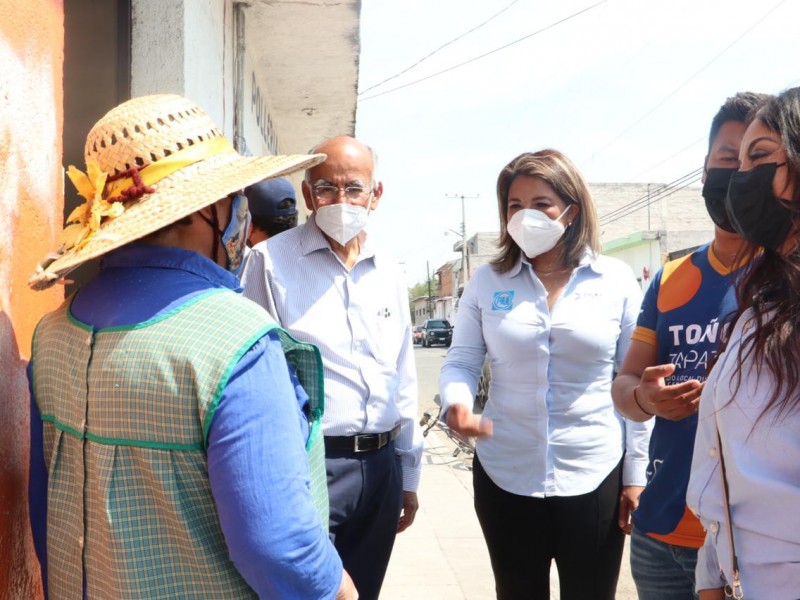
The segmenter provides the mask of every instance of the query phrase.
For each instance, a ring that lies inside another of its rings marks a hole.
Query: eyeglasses
[[[352,201],[362,201],[366,199],[372,194],[373,190],[364,188],[360,186],[348,186],[341,188],[331,185],[318,185],[313,188],[315,198],[322,202],[333,202],[337,200],[340,192],[344,193],[347,200]]]

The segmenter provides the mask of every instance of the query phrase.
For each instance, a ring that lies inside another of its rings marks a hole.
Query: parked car
[[[424,335],[423,331],[422,326],[415,326],[412,331],[412,338],[414,344],[422,344]]]
[[[422,343],[423,347],[430,347],[436,344],[441,344],[447,347],[451,346],[453,326],[445,319],[427,319],[422,326],[423,336]]]

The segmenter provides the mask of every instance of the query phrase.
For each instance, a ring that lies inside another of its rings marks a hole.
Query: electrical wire
[[[627,179],[627,181],[633,181],[667,162],[707,139],[705,135],[700,137],[668,157],[640,172],[634,176]],[[790,82],[783,87],[783,89],[788,89],[792,87],[796,84],[800,83],[800,79],[793,80],[795,81]]]
[[[688,181],[683,185],[675,188],[657,198],[654,199],[642,206],[636,207],[612,220],[603,223],[603,225],[608,225],[638,211],[655,202],[655,200],[663,200],[672,195],[680,191],[701,180],[701,176],[699,175],[693,179]]]
[[[601,221],[615,218],[621,215],[627,214],[630,209],[637,210],[649,204],[654,200],[676,188],[683,187],[697,180],[702,174],[702,167],[682,176],[674,181],[650,191],[645,195],[633,201],[600,216]]]
[[[506,11],[520,0],[514,0],[502,9],[478,25],[440,46],[408,67],[397,73],[359,92],[358,95],[360,96],[404,74],[414,68],[446,47],[456,42],[484,26]]]
[[[672,188],[668,191],[664,191],[658,195],[652,196],[637,206],[632,206],[625,212],[620,213],[611,218],[599,221],[601,226],[606,226],[623,219],[653,204],[657,201],[661,201],[701,180],[701,175],[698,175],[687,181],[682,185]]]
[[[776,10],[788,0],[780,0],[776,5],[755,22],[720,52],[676,88],[651,109],[636,121],[599,150],[592,154],[592,158],[603,152],[616,143],[628,133],[646,119],[667,102],[713,63],[717,60],[748,34]]]
[[[645,174],[653,170],[700,143],[706,140],[706,136],[701,136],[701,137],[692,142],[668,157],[640,172],[634,176],[627,179],[629,181],[633,181]],[[800,79],[797,79],[785,85],[783,89],[789,89],[796,84],[800,83]]]
[[[607,225],[623,218],[635,212],[644,208],[658,200],[662,200],[667,197],[695,183],[701,179],[703,170],[702,167],[690,172],[669,183],[662,186],[635,200],[609,212],[599,217],[600,225]]]
[[[645,174],[653,170],[700,143],[707,139],[705,135],[704,135],[687,145],[683,148],[668,157],[640,172],[636,175],[627,179],[627,181],[633,181]]]
[[[503,50],[559,25],[599,6],[607,2],[609,0],[601,0],[601,1],[555,22],[529,34],[495,49],[424,77],[382,92],[379,92],[361,99],[358,101],[363,102],[423,82],[471,63]]]

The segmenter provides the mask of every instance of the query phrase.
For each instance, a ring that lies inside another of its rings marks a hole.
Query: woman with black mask
[[[795,514],[800,503],[800,301],[800,88],[793,88],[777,96],[760,109],[745,133],[741,147],[741,168],[731,179],[725,206],[733,227],[752,245],[747,250],[752,262],[737,286],[738,314],[725,350],[721,352],[703,390],[687,502],[702,522],[708,534],[698,557],[696,576],[701,599],[722,598],[724,587],[737,598],[769,598],[773,600],[794,600],[800,593],[800,532]]]

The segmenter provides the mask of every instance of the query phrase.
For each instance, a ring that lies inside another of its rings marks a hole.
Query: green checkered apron
[[[317,347],[299,342],[277,327],[260,307],[227,290],[214,290],[160,317],[136,325],[95,330],[71,317],[68,303],[41,319],[34,336],[32,366],[33,391],[44,423],[44,449],[48,472],[48,581],[51,598],[82,598],[84,571],[89,598],[247,598],[255,596],[229,559],[208,481],[206,449],[208,435],[219,400],[235,365],[256,341],[275,328],[288,358],[311,400],[310,434],[307,446],[310,465],[312,495],[326,527],[329,518],[321,419],[323,410],[322,363]]]

